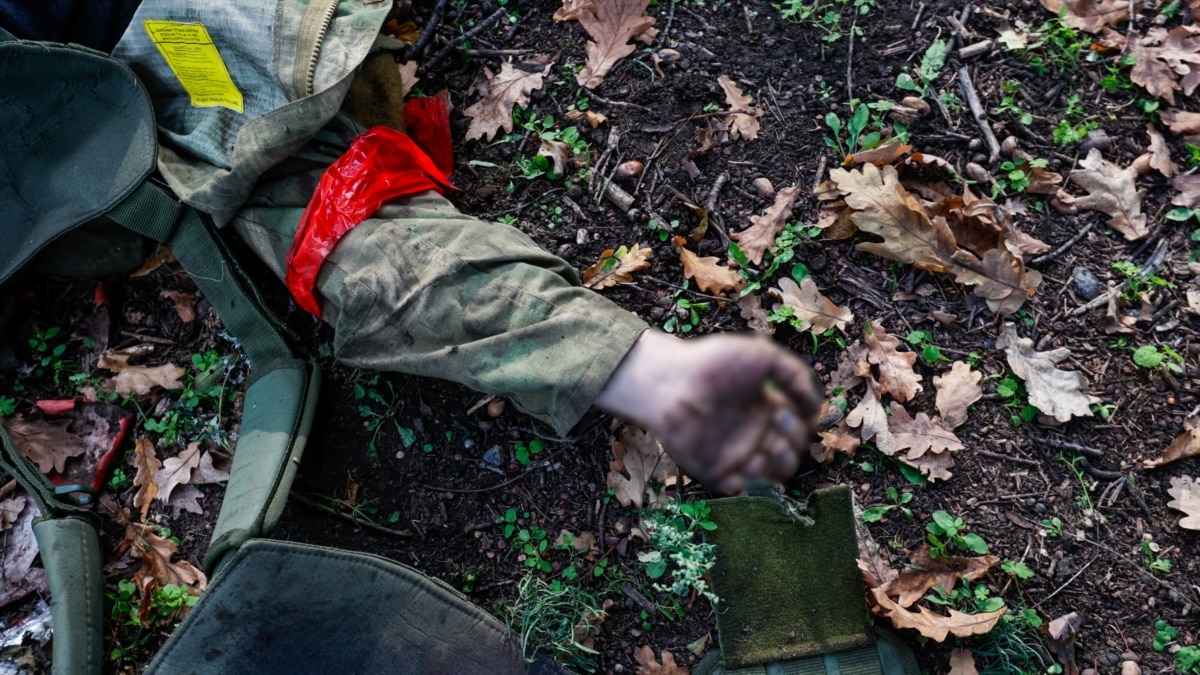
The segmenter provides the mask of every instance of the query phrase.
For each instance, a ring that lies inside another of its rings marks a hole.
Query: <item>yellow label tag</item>
[[[234,83],[216,47],[203,24],[199,23],[183,23],[165,20],[144,20],[144,27],[151,40],[155,44],[170,68],[189,95],[193,106],[200,107],[220,106],[232,109],[240,113],[244,112],[243,96]]]

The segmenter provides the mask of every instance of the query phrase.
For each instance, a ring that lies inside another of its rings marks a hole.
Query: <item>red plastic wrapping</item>
[[[431,157],[434,163],[445,176],[450,176],[453,170],[453,154],[449,115],[448,100],[443,94],[438,96],[412,98],[404,104],[404,114],[407,134]]]
[[[455,189],[448,177],[408,135],[381,125],[360,134],[353,142],[347,152],[326,169],[301,219],[292,247],[286,259],[286,284],[299,305],[314,315],[320,316],[320,308],[314,292],[317,277],[324,260],[345,233],[375,213],[385,202],[431,190],[444,194],[449,189]]]

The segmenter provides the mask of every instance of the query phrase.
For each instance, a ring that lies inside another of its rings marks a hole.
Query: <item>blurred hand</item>
[[[747,479],[782,481],[793,476],[809,443],[811,429],[822,402],[822,390],[807,364],[766,338],[746,335],[714,335],[686,341],[652,330],[643,334],[609,381],[596,404],[602,409],[644,427],[660,439],[668,453],[684,470],[717,492],[734,493],[742,490]]]

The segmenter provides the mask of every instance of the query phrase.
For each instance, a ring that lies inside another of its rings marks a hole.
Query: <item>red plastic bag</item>
[[[345,233],[375,213],[385,202],[434,189],[441,194],[454,188],[448,177],[410,137],[391,128],[379,126],[360,134],[353,142],[348,151],[327,168],[302,216],[291,248],[286,259],[286,284],[299,305],[314,315],[320,316],[320,308],[314,292],[317,277],[324,260]]]

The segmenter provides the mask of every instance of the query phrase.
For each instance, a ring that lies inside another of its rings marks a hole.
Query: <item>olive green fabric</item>
[[[783,662],[771,662],[766,664],[727,670],[723,665],[720,651],[712,651],[692,670],[692,675],[919,675],[921,671],[911,650],[893,631],[876,626],[874,630],[875,644],[843,652],[806,657]]]
[[[439,675],[551,673],[564,672],[542,661],[529,668],[523,661],[515,640],[498,620],[441,584],[404,565],[370,555],[267,540],[253,540],[241,548],[201,598],[181,626],[154,659],[146,672],[163,675],[176,673],[224,675],[275,673],[330,673]]]
[[[712,586],[719,599],[717,624],[725,667],[735,669],[848,650],[873,644],[870,616],[866,605],[864,587],[856,564],[857,550],[851,493],[846,487],[815,491],[806,507],[785,497],[740,497],[710,501],[715,530],[705,533],[706,541],[716,544],[716,562],[712,571]]]
[[[54,633],[53,673],[74,675],[100,672],[103,664],[103,644],[101,638],[104,625],[104,605],[102,559],[97,532],[92,523],[79,518],[66,517],[40,520],[33,525],[50,591]]]
[[[435,192],[389,204],[345,235],[326,260],[317,281],[324,319],[335,328],[334,347],[336,358],[352,367],[429,376],[459,382],[482,392],[510,398],[518,408],[566,436],[584,417],[616,368],[647,324],[592,290],[582,288],[576,271],[565,261],[545,251],[517,228],[466,216]],[[276,274],[284,278],[285,260],[300,218],[323,169],[341,153],[360,128],[341,115],[311,144],[259,185],[247,206],[240,211],[230,225]]]
[[[11,277],[45,247],[71,229],[94,218],[125,198],[155,167],[155,126],[150,101],[127,66],[83,47],[5,40],[0,46],[0,115],[7,129],[0,136],[0,252],[0,284]]]

